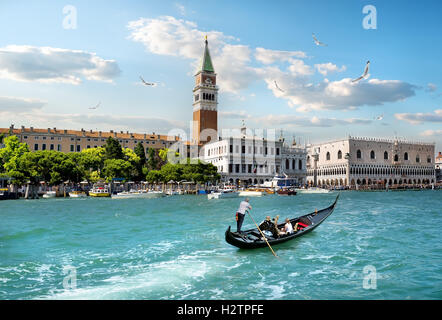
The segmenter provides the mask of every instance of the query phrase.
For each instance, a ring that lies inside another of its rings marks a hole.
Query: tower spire
[[[209,50],[208,45],[207,35],[205,35],[205,44],[203,56],[201,62],[201,66],[199,71],[206,72],[210,72],[214,73],[215,72],[213,66]]]

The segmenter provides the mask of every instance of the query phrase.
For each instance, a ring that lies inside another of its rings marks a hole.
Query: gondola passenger
[[[270,216],[266,216],[266,218],[259,226],[260,230],[263,231],[270,231],[274,237],[277,237],[279,233],[278,230],[277,226],[277,222],[279,218],[279,215],[277,215],[275,219],[272,220]]]
[[[294,232],[294,230],[289,218],[286,218],[285,222],[286,222],[283,228],[281,229],[280,234],[281,235],[288,235]]]

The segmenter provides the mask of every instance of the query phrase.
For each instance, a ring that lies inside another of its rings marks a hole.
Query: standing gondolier
[[[241,227],[243,223],[246,211],[253,209],[249,203],[249,198],[246,198],[245,200],[241,202],[239,207],[236,213],[237,229],[237,233],[241,233]]]

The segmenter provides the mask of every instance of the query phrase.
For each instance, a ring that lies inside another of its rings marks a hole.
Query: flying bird
[[[89,107],[89,109],[95,110],[96,109],[100,106],[101,102],[99,102],[96,106],[92,107]]]
[[[156,84],[155,83],[151,83],[147,82],[140,76],[140,78],[144,85],[149,86],[155,86]]]
[[[314,33],[312,33],[312,36],[314,41],[317,46],[327,46],[327,44],[320,42],[316,37]]]
[[[376,120],[380,120],[378,121],[383,120],[384,115],[382,114],[374,118]]]
[[[283,92],[285,91],[281,89],[278,85],[276,81],[276,79],[274,82],[277,89],[281,91],[282,92]]]
[[[367,61],[363,74],[358,78],[352,80],[352,82],[356,82],[361,80],[363,79],[367,79],[370,75],[368,73],[369,69],[370,61]]]

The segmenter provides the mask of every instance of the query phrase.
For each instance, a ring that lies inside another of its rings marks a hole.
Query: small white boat
[[[239,194],[240,197],[257,197],[267,195],[267,193],[263,191],[245,190],[244,191],[240,191]]]
[[[156,198],[163,197],[166,195],[161,191],[147,191],[143,190],[139,191],[135,191],[131,190],[132,191],[126,191],[122,192],[112,195],[113,200],[114,199],[118,199],[139,198]]]
[[[318,194],[329,193],[333,192],[331,190],[315,187],[309,187],[311,188],[303,189],[296,189],[294,190],[298,193],[307,194]]]
[[[87,194],[83,191],[73,191],[69,192],[69,197],[74,198],[82,198],[87,197]]]
[[[239,193],[231,189],[221,189],[223,190],[218,190],[212,193],[208,194],[208,199],[216,199],[231,198],[235,198],[239,196]]]
[[[47,191],[43,196],[43,198],[47,198],[45,199],[51,198],[55,198],[56,196],[56,192],[54,191]]]
[[[166,195],[181,195],[184,193],[180,190],[168,190],[164,193],[166,193]]]

